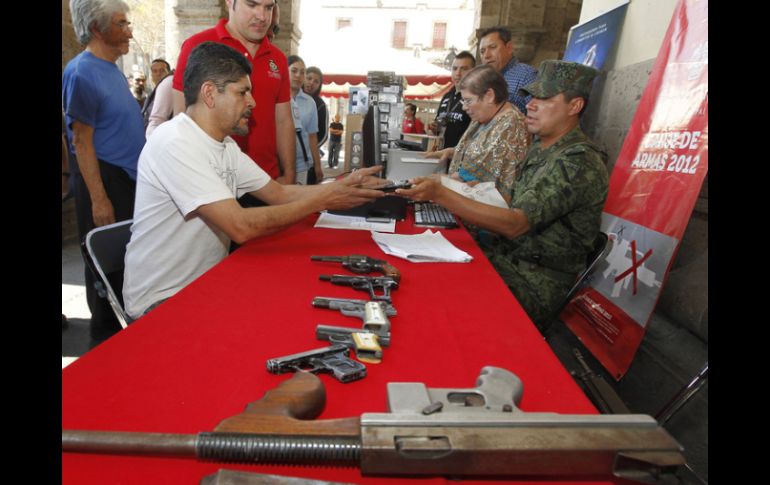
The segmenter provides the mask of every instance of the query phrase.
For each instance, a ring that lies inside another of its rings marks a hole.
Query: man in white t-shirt
[[[350,208],[381,196],[383,192],[360,187],[382,185],[381,180],[370,176],[380,167],[360,170],[337,182],[314,186],[281,185],[274,181],[240,149],[230,134],[248,134],[248,120],[254,106],[249,75],[252,67],[243,56],[233,49],[220,43],[206,42],[192,50],[184,75],[186,111],[158,127],[139,157],[136,198],[131,239],[127,247],[123,293],[126,311],[134,320],[177,292],[224,258],[228,253],[231,240],[240,244],[251,239],[276,232],[319,210]],[[235,199],[248,192],[270,205],[265,207],[243,208]]]

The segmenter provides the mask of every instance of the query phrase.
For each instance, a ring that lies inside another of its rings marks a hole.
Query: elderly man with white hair
[[[133,213],[138,158],[145,142],[144,127],[140,107],[131,92],[126,78],[116,65],[116,61],[128,52],[132,31],[127,17],[128,5],[121,0],[69,0],[74,30],[80,42],[86,49],[68,63],[62,76],[62,104],[66,118],[66,127],[70,153],[76,157],[73,178],[79,233],[82,240],[91,229],[131,218]],[[106,299],[99,298],[93,286],[97,278],[86,268],[86,284],[87,298],[91,312],[91,337],[101,341],[121,328]]]

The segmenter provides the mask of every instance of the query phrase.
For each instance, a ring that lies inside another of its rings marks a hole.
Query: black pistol
[[[344,345],[336,344],[331,346],[267,360],[266,365],[267,369],[270,373],[277,374],[302,370],[314,373],[326,372],[330,373],[338,380],[343,383],[351,382],[366,377],[366,366],[349,358],[349,349]]]

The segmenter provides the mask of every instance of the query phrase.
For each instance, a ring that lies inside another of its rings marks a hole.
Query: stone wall
[[[62,0],[62,64],[61,66],[62,72],[69,61],[83,50],[84,47],[79,44],[73,29],[68,0]]]
[[[544,59],[560,59],[563,55],[569,30],[574,25],[578,23],[583,0],[480,0],[477,4],[474,22],[475,33],[470,41],[471,48],[478,59],[478,33],[482,30],[493,26],[502,25],[508,26],[512,30],[515,56],[521,61],[537,67]]]

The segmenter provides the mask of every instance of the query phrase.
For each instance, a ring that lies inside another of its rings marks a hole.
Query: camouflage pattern
[[[592,82],[598,72],[595,68],[572,62],[552,60],[546,60],[541,63],[536,80],[518,90],[520,95],[531,95],[536,98],[547,99],[566,91],[569,91],[587,99],[591,91]]]
[[[543,150],[538,139],[533,145],[520,169],[513,190],[511,207],[520,209],[526,214],[531,228],[529,232],[512,240],[497,238],[492,245],[483,248],[490,260],[534,322],[542,327],[557,308],[585,265],[587,256],[592,249],[600,228],[601,215],[608,192],[607,155],[587,137],[577,126],[553,145]]]

